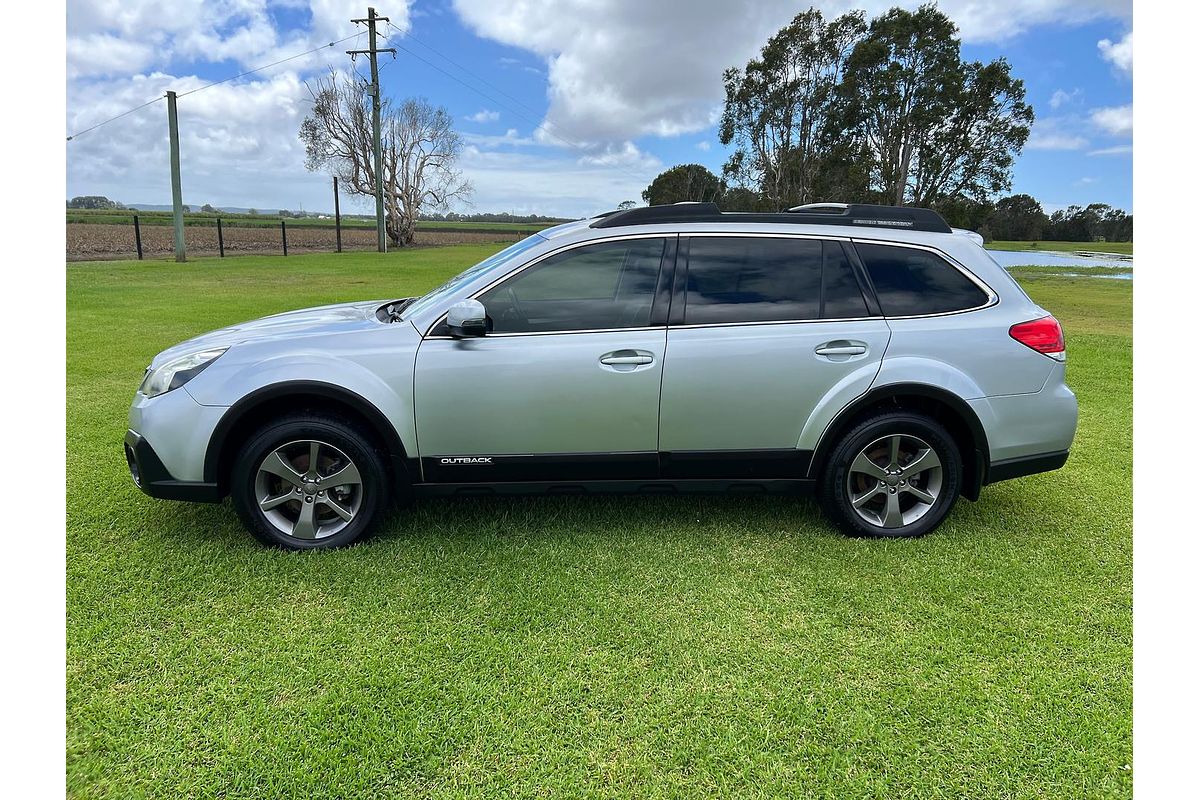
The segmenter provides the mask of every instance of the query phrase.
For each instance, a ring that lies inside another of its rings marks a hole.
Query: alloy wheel
[[[891,434],[875,440],[862,449],[851,463],[847,472],[847,494],[852,508],[861,519],[871,525],[886,528],[898,528],[916,522],[932,509],[942,491],[943,473],[942,463],[932,447],[918,437],[905,434]]]
[[[315,440],[298,440],[283,445],[271,451],[259,465],[255,480],[255,498],[266,519],[280,532],[295,539],[310,540],[324,539],[339,532],[352,522],[363,503],[363,481],[356,464],[338,448],[328,443]]]

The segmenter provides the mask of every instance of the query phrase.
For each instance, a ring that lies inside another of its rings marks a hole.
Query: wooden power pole
[[[173,210],[175,260],[179,262],[185,262],[186,258],[180,168],[180,154],[176,99],[176,93],[172,91],[167,91],[171,175]]]
[[[336,249],[338,253],[342,253],[342,238],[338,181],[336,174],[333,178],[333,187],[335,219],[336,243]]]
[[[383,188],[384,181],[381,136],[381,95],[379,85],[377,55],[380,51],[395,53],[395,48],[377,49],[377,22],[388,22],[389,18],[377,15],[374,7],[368,7],[368,17],[361,19],[353,19],[354,23],[367,23],[369,35],[369,49],[346,51],[351,55],[365,54],[369,56],[371,76],[372,112],[376,208],[377,241],[379,253],[386,252],[386,239]]]

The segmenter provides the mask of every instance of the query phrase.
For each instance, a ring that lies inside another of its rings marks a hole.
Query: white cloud
[[[1116,43],[1106,38],[1099,41],[1097,46],[1103,59],[1110,62],[1119,70],[1126,73],[1132,72],[1133,66],[1133,53],[1132,30]]]
[[[1088,176],[1090,177],[1082,177],[1075,182],[1075,185],[1080,186],[1090,185],[1099,182],[1098,178]]]
[[[1087,139],[1069,130],[1064,129],[1060,120],[1051,118],[1035,122],[1026,145],[1027,149],[1040,150],[1080,150],[1088,145]]]
[[[268,0],[219,0],[170,4],[169,8],[142,0],[71,0],[67,15],[67,133],[77,132],[174,90],[182,94],[212,81],[189,73],[189,61],[198,65],[224,60],[218,77],[278,60],[347,36],[359,28],[349,21],[363,15],[364,6],[350,0],[282,0],[302,10],[303,27],[281,30]],[[342,63],[353,41],[179,99],[183,193],[186,202],[273,208],[332,206],[326,176],[305,170],[303,148],[296,134],[310,98],[303,81],[326,69],[330,63]],[[127,203],[165,203],[170,196],[165,104],[158,102],[70,142],[67,153],[67,193],[102,194]],[[385,9],[395,26],[406,30],[409,20],[406,0],[392,0]]]
[[[1127,136],[1132,135],[1133,127],[1133,111],[1132,104],[1122,106],[1097,108],[1093,110],[1090,115],[1092,123],[1107,133],[1116,136]]]
[[[541,144],[531,136],[521,136],[516,128],[510,128],[502,135],[493,135],[463,132],[460,135],[467,144],[481,150],[493,150],[508,147],[526,147]]]
[[[722,97],[721,72],[728,67],[744,65],[774,33],[802,9],[792,0],[759,0],[751,4],[722,0],[662,0],[634,3],[612,0],[455,0],[454,7],[465,24],[481,36],[534,53],[547,64],[550,106],[545,119],[546,129],[564,138],[584,142],[624,142],[645,135],[672,136],[702,130],[714,123]],[[938,5],[959,24],[965,42],[987,42],[1007,39],[1035,25],[1046,23],[1074,24],[1099,18],[1129,19],[1131,12],[1130,0],[1014,0],[1001,4],[986,0],[944,0]],[[827,0],[815,3],[832,16],[854,6],[874,15],[896,4],[895,0],[871,0],[854,4],[844,0]],[[920,0],[901,0],[900,5],[914,8]]]
[[[87,35],[68,36],[66,41],[68,78],[129,74],[142,71],[160,61],[160,53],[151,44],[123,39],[109,33],[92,33]]]
[[[640,168],[646,170],[655,170],[662,167],[662,163],[655,157],[645,154],[631,142],[627,141],[617,145],[610,145],[585,154],[578,159],[582,164],[611,167],[615,166]]]
[[[626,199],[637,199],[661,168],[661,164],[645,164],[620,168],[583,161],[560,151],[545,155],[528,152],[496,152],[470,150],[464,154],[461,166],[475,187],[472,208],[517,213],[583,217],[610,210]]]
[[[711,143],[707,140],[702,140],[696,144],[696,148],[702,151],[708,152],[711,148]]]
[[[483,123],[496,121],[501,117],[498,111],[484,109],[475,113],[464,117],[466,120],[477,123]]]
[[[1068,105],[1077,101],[1082,97],[1082,91],[1077,88],[1069,92],[1062,89],[1056,90],[1050,98],[1049,104],[1052,109],[1057,109],[1064,105]]]
[[[288,73],[253,82],[222,84],[179,100],[181,171],[185,202],[294,209],[325,178],[304,170],[304,150],[296,134],[306,109],[302,100],[308,95],[298,76]],[[170,196],[165,103],[158,103],[120,120],[118,131],[102,128],[70,142],[68,156],[68,185],[90,194],[104,194],[127,203],[163,203]],[[82,92],[90,93],[99,88],[103,99],[73,113],[68,121],[78,130],[173,88],[182,92],[202,86],[205,82],[197,78],[155,73],[67,91],[69,105]]]
[[[1133,150],[1132,145],[1127,144],[1103,148],[1089,151],[1087,155],[1092,156],[1115,156],[1132,154]]]
[[[68,77],[127,74],[177,61],[208,62],[231,61],[244,69],[258,67],[331,42],[365,29],[349,21],[363,16],[363,6],[356,0],[287,0],[286,4],[303,8],[308,16],[306,27],[282,31],[276,23],[272,7],[283,3],[264,0],[220,0],[173,3],[168,7],[146,0],[71,0],[67,16]],[[326,50],[289,62],[283,70],[312,70],[328,62]],[[403,0],[395,0],[387,9],[392,24],[404,31],[409,27],[408,3]],[[117,56],[121,65],[103,69],[100,60],[105,49]],[[152,50],[152,57],[144,57],[146,49]],[[94,45],[103,48],[93,53]]]

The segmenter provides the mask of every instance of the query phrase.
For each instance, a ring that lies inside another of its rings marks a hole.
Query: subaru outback
[[[977,235],[951,228],[932,210],[859,205],[802,207],[779,213],[723,213],[711,203],[643,207],[561,225],[524,238],[420,297],[334,305],[279,314],[202,335],[158,354],[147,369],[130,411],[124,451],[134,482],[153,498],[218,502],[228,495],[247,529],[263,543],[297,550],[344,546],[370,534],[396,500],[465,495],[718,492],[813,493],[833,524],[851,535],[910,538],[938,527],[960,496],[975,500],[987,484],[1059,468],[1066,462],[1077,421],[1076,399],[1066,385],[1064,331],[984,250]]]

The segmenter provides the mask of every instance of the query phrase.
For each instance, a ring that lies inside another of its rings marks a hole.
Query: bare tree
[[[462,149],[462,139],[452,126],[452,118],[445,108],[435,107],[423,98],[408,98],[395,108],[389,99],[382,100],[382,178],[387,234],[394,247],[412,244],[417,220],[421,212],[444,209],[452,199],[468,199],[473,189],[454,166]],[[330,76],[309,87],[313,108],[301,124],[299,135],[306,148],[306,166],[310,171],[329,169],[350,193],[373,198],[377,186],[373,160],[370,100],[362,85],[349,82],[331,71]]]

